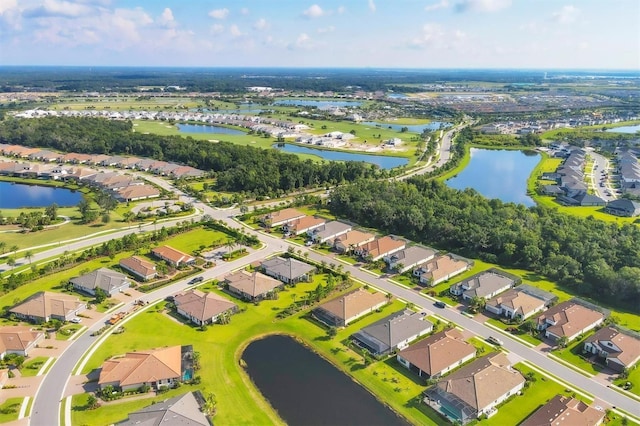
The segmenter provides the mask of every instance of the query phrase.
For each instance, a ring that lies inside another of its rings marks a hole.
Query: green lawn
[[[67,340],[72,336],[74,335],[76,331],[82,327],[82,325],[78,324],[70,324],[62,327],[57,331],[56,335],[56,339],[59,340]]]
[[[20,397],[14,398],[8,398],[0,407],[0,423],[6,423],[12,421],[17,420],[22,402],[23,402],[24,398]],[[4,411],[7,411],[5,415]]]
[[[581,339],[577,339],[569,344],[566,348],[558,351],[554,351],[553,354],[559,358],[580,369],[590,374],[596,374],[604,368],[597,364],[593,364],[589,362],[581,356],[583,347],[584,340],[594,333],[589,333]]]
[[[634,394],[640,396],[640,369],[637,364],[635,367],[630,370],[629,377],[626,379],[619,379],[613,382],[617,385],[623,384],[627,382],[631,382],[634,386],[628,391]]]
[[[35,376],[44,364],[50,357],[46,357],[43,356],[30,359],[24,363],[20,371],[23,377],[28,377]]]
[[[209,247],[215,244],[217,246],[226,244],[229,237],[228,235],[222,232],[205,228],[198,228],[172,237],[160,243],[162,245],[168,245],[174,248],[188,253],[192,253],[197,250],[202,246]]]
[[[192,326],[177,323],[154,307],[128,322],[125,333],[109,337],[91,358],[84,369],[85,373],[97,367],[109,356],[133,350],[177,344],[193,344],[195,350],[201,353],[202,370],[198,372],[202,379],[201,389],[205,392],[214,391],[218,400],[218,413],[213,421],[220,424],[267,424],[280,423],[278,417],[253,386],[239,364],[243,348],[254,338],[271,333],[284,333],[297,336],[342,370],[351,375],[395,409],[418,424],[436,424],[441,422],[433,412],[425,407],[411,403],[424,388],[418,380],[392,361],[377,362],[367,367],[362,366],[362,357],[343,344],[353,332],[403,307],[398,301],[378,312],[363,318],[346,328],[339,331],[335,338],[328,339],[324,328],[299,314],[280,320],[274,320],[278,311],[291,304],[294,298],[299,301],[316,286],[316,282],[297,285],[295,289],[288,289],[280,293],[278,301],[263,301],[257,306],[236,301],[242,307],[247,307],[246,311],[233,316],[230,324],[225,326],[215,325],[203,332]],[[74,409],[72,413],[73,424],[86,424],[98,416],[107,423],[122,419],[125,412],[144,406],[149,402],[141,401],[113,411],[102,408],[90,412]],[[84,403],[81,397],[74,397],[73,407],[81,407]],[[148,332],[152,329],[162,329],[162,334]]]
[[[521,333],[513,335],[520,339],[521,339],[536,346],[540,344],[542,340],[540,340],[528,333]],[[494,326],[503,330],[512,327],[518,327],[518,324],[510,325],[506,324],[501,321],[496,319],[491,318],[486,321]]]

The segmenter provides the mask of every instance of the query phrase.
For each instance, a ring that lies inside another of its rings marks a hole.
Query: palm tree
[[[15,258],[11,257],[9,257],[6,262],[8,266],[10,266],[12,270],[15,267],[16,263],[16,262]]]
[[[31,263],[33,255],[33,252],[31,250],[27,250],[25,254],[25,258],[29,261],[30,265]]]
[[[13,252],[14,256],[16,253],[19,249],[20,248],[16,245],[12,245],[10,249],[10,252]]]
[[[2,254],[4,254],[6,249],[6,242],[2,241],[0,241],[0,249],[2,252]]]
[[[205,399],[204,410],[207,416],[211,417],[215,415],[217,407],[217,401],[215,396],[216,395],[211,392],[209,392],[206,397]]]

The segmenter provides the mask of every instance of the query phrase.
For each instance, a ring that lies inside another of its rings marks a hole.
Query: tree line
[[[522,205],[487,199],[471,189],[460,191],[449,188],[443,183],[421,177],[416,177],[404,182],[362,181],[335,189],[330,196],[330,210],[336,215],[349,218],[363,226],[377,228],[384,232],[401,235],[415,241],[427,244],[462,255],[506,266],[526,269],[550,278],[586,296],[638,311],[637,302],[640,298],[640,228],[634,224],[619,225],[597,220],[591,217],[583,218],[561,214],[556,210],[540,206],[528,208]]]

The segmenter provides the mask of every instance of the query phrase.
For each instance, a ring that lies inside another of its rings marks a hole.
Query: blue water
[[[246,133],[244,131],[219,126],[209,125],[178,124],[177,125],[180,132],[191,133],[206,133],[215,134],[238,135],[242,135]]]
[[[415,125],[411,125],[393,124],[377,122],[362,122],[361,124],[374,127],[378,127],[378,125],[380,129],[391,129],[399,132],[403,127],[407,127],[409,132],[422,133],[426,129],[433,130],[437,130],[441,127],[447,127],[451,126],[451,123],[445,122],[434,121],[426,124]]]
[[[607,129],[606,132],[626,133],[630,134],[634,134],[639,131],[640,131],[640,125],[633,125],[629,126],[623,126]]]
[[[360,106],[363,102],[353,101],[332,101],[308,100],[289,99],[285,100],[280,100],[273,102],[274,105],[297,106],[308,106],[321,108],[334,107],[356,107]]]
[[[527,179],[540,160],[540,154],[530,152],[526,154],[522,151],[514,150],[492,150],[471,148],[471,158],[467,167],[455,177],[446,181],[447,185],[455,189],[473,188],[487,198],[496,198],[506,202],[520,203],[528,207],[535,205],[535,201],[526,194]]]
[[[401,93],[390,93],[392,94],[387,94],[388,99],[389,98],[396,99],[405,99],[409,97],[405,94]]]
[[[59,206],[76,206],[82,199],[82,193],[63,188],[58,188],[43,186],[20,184],[15,184],[8,182],[0,182],[0,208],[10,209],[28,207],[45,207],[55,203]]]
[[[298,153],[315,155],[327,160],[336,161],[361,161],[377,165],[378,166],[383,169],[391,169],[397,167],[403,166],[408,164],[408,159],[400,157],[392,157],[375,155],[359,154],[340,151],[325,150],[290,144],[284,144],[284,147],[279,147],[275,143],[273,147],[289,153]]]

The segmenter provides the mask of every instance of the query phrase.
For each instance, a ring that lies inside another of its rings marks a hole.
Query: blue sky
[[[449,68],[567,68],[640,69],[640,1],[634,0],[222,0],[0,0],[0,65],[71,65],[188,66],[227,67],[231,66]]]

